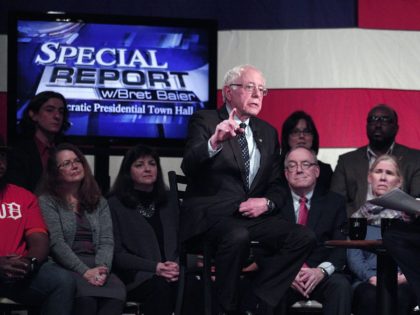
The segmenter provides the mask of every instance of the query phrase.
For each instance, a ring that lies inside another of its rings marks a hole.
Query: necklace
[[[153,216],[155,212],[155,203],[153,202],[146,206],[141,203],[138,204],[136,208],[139,212],[139,213],[145,217],[149,218]]]
[[[78,210],[78,206],[79,206],[78,202],[69,202],[68,205],[69,209],[74,212],[77,212]]]

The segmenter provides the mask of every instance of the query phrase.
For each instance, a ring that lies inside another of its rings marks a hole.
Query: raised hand
[[[237,110],[234,108],[229,115],[229,118],[223,121],[217,125],[214,134],[210,138],[210,143],[213,149],[216,149],[225,141],[235,137],[239,134],[243,133],[244,129],[239,127],[239,126],[234,119]]]

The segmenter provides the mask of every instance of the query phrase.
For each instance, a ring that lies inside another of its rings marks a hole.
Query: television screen
[[[17,13],[12,20],[9,32],[9,113],[9,133],[15,134],[17,125],[27,104],[34,95],[45,90],[52,90],[63,94],[68,103],[70,127],[66,134],[73,142],[93,145],[99,143],[112,145],[124,145],[142,141],[157,146],[182,147],[186,136],[189,118],[196,110],[215,108],[216,82],[217,26],[213,20],[197,20],[109,16],[96,16],[69,14],[41,14]]]

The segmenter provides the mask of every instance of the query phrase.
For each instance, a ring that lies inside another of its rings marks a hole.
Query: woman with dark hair
[[[48,161],[45,180],[43,184],[39,200],[42,212],[50,233],[50,246],[51,254],[56,262],[72,272],[77,284],[77,289],[74,307],[74,314],[80,315],[103,314],[118,315],[122,313],[125,299],[125,286],[115,275],[110,273],[112,262],[114,246],[112,224],[109,208],[106,200],[102,197],[98,186],[93,176],[85,157],[75,145],[63,143],[54,148]]]
[[[8,178],[10,182],[23,187],[31,191],[35,190],[41,176],[46,167],[50,149],[60,142],[64,132],[69,128],[67,103],[64,97],[59,93],[51,91],[45,91],[36,95],[29,103],[24,111],[22,119],[18,125],[19,133],[19,141],[11,151],[8,158],[9,170]]]
[[[145,315],[167,315],[172,314],[175,302],[176,284],[179,273],[177,246],[177,239],[178,215],[171,205],[163,180],[162,171],[158,154],[152,149],[146,146],[138,145],[128,151],[123,160],[116,180],[112,188],[109,203],[113,220],[115,243],[114,266],[117,273],[127,286],[129,300],[142,302]]]
[[[282,162],[281,164],[284,168],[284,159],[286,155],[290,150],[300,146],[304,147],[313,151],[317,154],[319,149],[319,135],[312,117],[304,111],[295,111],[285,120],[282,127],[281,146],[281,156]],[[324,162],[318,160],[318,164],[320,169],[320,174],[317,180],[316,188],[317,190],[321,189],[323,192],[329,190],[331,179],[333,172],[330,164],[322,163]],[[288,188],[288,184],[283,171],[282,174],[282,184]]]

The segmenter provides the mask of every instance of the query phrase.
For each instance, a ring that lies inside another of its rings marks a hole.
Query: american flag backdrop
[[[218,47],[218,101],[221,105],[220,89],[225,71],[235,65],[249,63],[258,67],[265,73],[269,94],[265,99],[261,117],[280,129],[284,119],[293,111],[301,109],[312,115],[320,132],[320,144],[323,149],[334,148],[352,148],[366,144],[365,119],[369,109],[379,103],[385,103],[396,109],[400,118],[400,129],[397,142],[416,148],[420,147],[420,0],[277,0],[187,1],[183,0],[146,2],[142,1],[107,1],[99,8],[95,1],[76,1],[71,4],[46,1],[41,4],[26,4],[19,0],[0,4],[0,17],[6,17],[8,10],[22,9],[75,11],[88,13],[144,15],[218,19],[219,24]],[[7,29],[2,21],[0,32],[0,114],[0,134],[6,134],[7,84]]]

